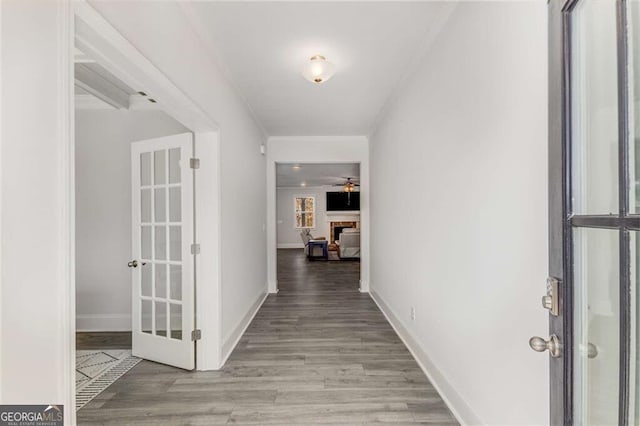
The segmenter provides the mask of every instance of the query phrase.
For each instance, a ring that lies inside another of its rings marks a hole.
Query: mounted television
[[[326,207],[327,211],[360,211],[360,192],[326,192]]]

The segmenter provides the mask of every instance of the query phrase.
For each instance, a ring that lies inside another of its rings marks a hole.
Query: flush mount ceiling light
[[[308,80],[313,83],[318,84],[324,83],[332,77],[334,72],[334,66],[331,62],[327,61],[325,57],[320,55],[316,55],[311,57],[308,63],[303,67],[302,75]]]

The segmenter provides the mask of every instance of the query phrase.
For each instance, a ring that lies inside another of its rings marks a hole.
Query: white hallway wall
[[[162,111],[94,110],[76,110],[75,132],[76,138],[76,325],[78,331],[131,331],[131,272],[127,265],[131,255],[131,179],[130,152],[131,142],[190,131]]]
[[[66,143],[72,130],[64,121],[65,115],[62,107],[72,94],[71,61],[68,68],[61,67],[61,58],[69,57],[62,31],[70,25],[64,18],[68,5],[61,1],[1,0],[0,4],[1,114],[1,248],[0,362],[0,404],[41,404],[58,403],[71,404],[70,386],[73,370],[63,361],[71,350],[72,337],[64,326],[66,317],[73,308],[68,306],[68,285],[71,270],[68,252],[68,212],[64,189],[69,185]]]
[[[148,59],[207,113],[220,126],[221,198],[221,246],[222,322],[222,333],[225,351],[229,349],[266,293],[266,249],[265,214],[266,200],[264,179],[265,173],[265,157],[260,154],[260,145],[267,139],[246,105],[212,59],[211,53],[196,33],[178,3],[129,1],[115,2],[91,1],[92,5]]]
[[[545,288],[547,265],[547,165],[546,4],[542,2],[471,2],[459,4],[423,62],[389,106],[370,141],[372,193],[371,197],[372,235],[371,290],[403,333],[459,417],[468,424],[505,425],[544,424],[548,423],[548,356],[530,351],[527,342],[532,335],[544,335],[548,329],[547,314],[538,301]],[[410,224],[412,236],[397,232],[397,224]],[[416,307],[416,321],[410,320],[410,306]],[[410,208],[400,208],[410,199]]]

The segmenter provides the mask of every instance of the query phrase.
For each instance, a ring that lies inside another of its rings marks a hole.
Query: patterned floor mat
[[[76,352],[76,410],[81,408],[138,363],[142,360],[132,356],[130,350],[80,350]]]

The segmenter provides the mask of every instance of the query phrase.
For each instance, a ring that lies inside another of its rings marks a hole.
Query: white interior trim
[[[97,97],[89,94],[75,94],[75,110],[116,110],[116,108],[103,101]],[[128,110],[162,110],[161,106],[156,103],[149,102],[148,98],[137,94],[129,96],[128,101],[129,103]]]
[[[76,313],[75,262],[75,149],[74,70],[74,40],[75,24],[72,3],[60,0],[57,5],[60,18],[58,22],[59,50],[58,54],[59,88],[58,107],[59,139],[63,145],[58,160],[60,173],[57,186],[61,193],[60,199],[67,202],[60,203],[60,245],[58,251],[60,270],[60,282],[67,283],[62,307],[63,317],[61,324],[63,328],[63,341],[66,340],[63,353],[64,393],[65,397],[63,403],[69,414],[65,416],[64,423],[69,425],[76,424],[76,414],[74,408],[76,404],[75,376],[76,370],[76,340],[75,317]]]
[[[83,332],[119,331],[131,331],[132,321],[132,317],[131,313],[125,313],[121,314],[82,314],[76,315],[76,331]]]
[[[484,424],[473,411],[461,395],[457,392],[455,388],[447,379],[442,372],[432,361],[426,352],[412,335],[410,331],[404,326],[402,322],[380,295],[372,289],[369,294],[372,299],[382,312],[394,330],[409,350],[416,361],[445,402],[448,407],[461,425],[475,425]]]
[[[174,84],[106,20],[84,0],[79,0],[74,3],[74,9],[77,21],[75,40],[82,52],[97,62],[115,76],[131,87],[144,87],[147,94],[158,102],[169,115],[194,132],[219,130],[219,126],[197,103]]]
[[[116,110],[116,108],[95,96],[88,94],[77,94],[74,96],[75,106],[76,109],[87,110]]]
[[[269,294],[268,292],[264,294],[260,295],[256,301],[230,335],[225,340],[222,346],[222,351],[223,355],[222,360],[222,365],[224,365],[244,334],[247,329],[262,306]]]
[[[300,243],[283,243],[277,244],[277,248],[280,249],[304,249],[304,245],[301,241]]]
[[[2,291],[3,285],[2,278],[3,274],[2,265],[2,256],[0,256],[0,310],[3,305],[2,302]],[[0,245],[2,240],[2,227],[3,219],[2,196],[0,196]],[[2,120],[3,114],[2,107],[3,103],[0,101],[0,140],[2,136],[3,123]],[[3,188],[2,181],[2,149],[0,149],[0,188]],[[0,349],[0,383],[3,383],[2,368],[3,363],[2,358],[2,352]],[[2,5],[0,5],[0,36],[2,33]],[[3,99],[3,87],[1,77],[0,80],[0,99]],[[0,48],[0,70],[3,70],[2,55],[2,48]],[[3,394],[2,390],[3,388],[0,384],[0,402],[3,402]],[[2,314],[0,311],[0,336],[2,333]]]
[[[221,241],[221,220],[220,161],[220,141],[218,132],[196,132],[195,137],[195,157],[200,159],[201,167],[196,173],[195,191],[196,195],[195,218],[196,235],[201,249],[200,254],[196,258],[196,293],[195,297],[196,317],[195,327],[202,330],[202,339],[196,343],[196,369],[201,370],[207,370],[218,369],[222,367],[222,338],[221,271],[220,262],[222,250]]]

